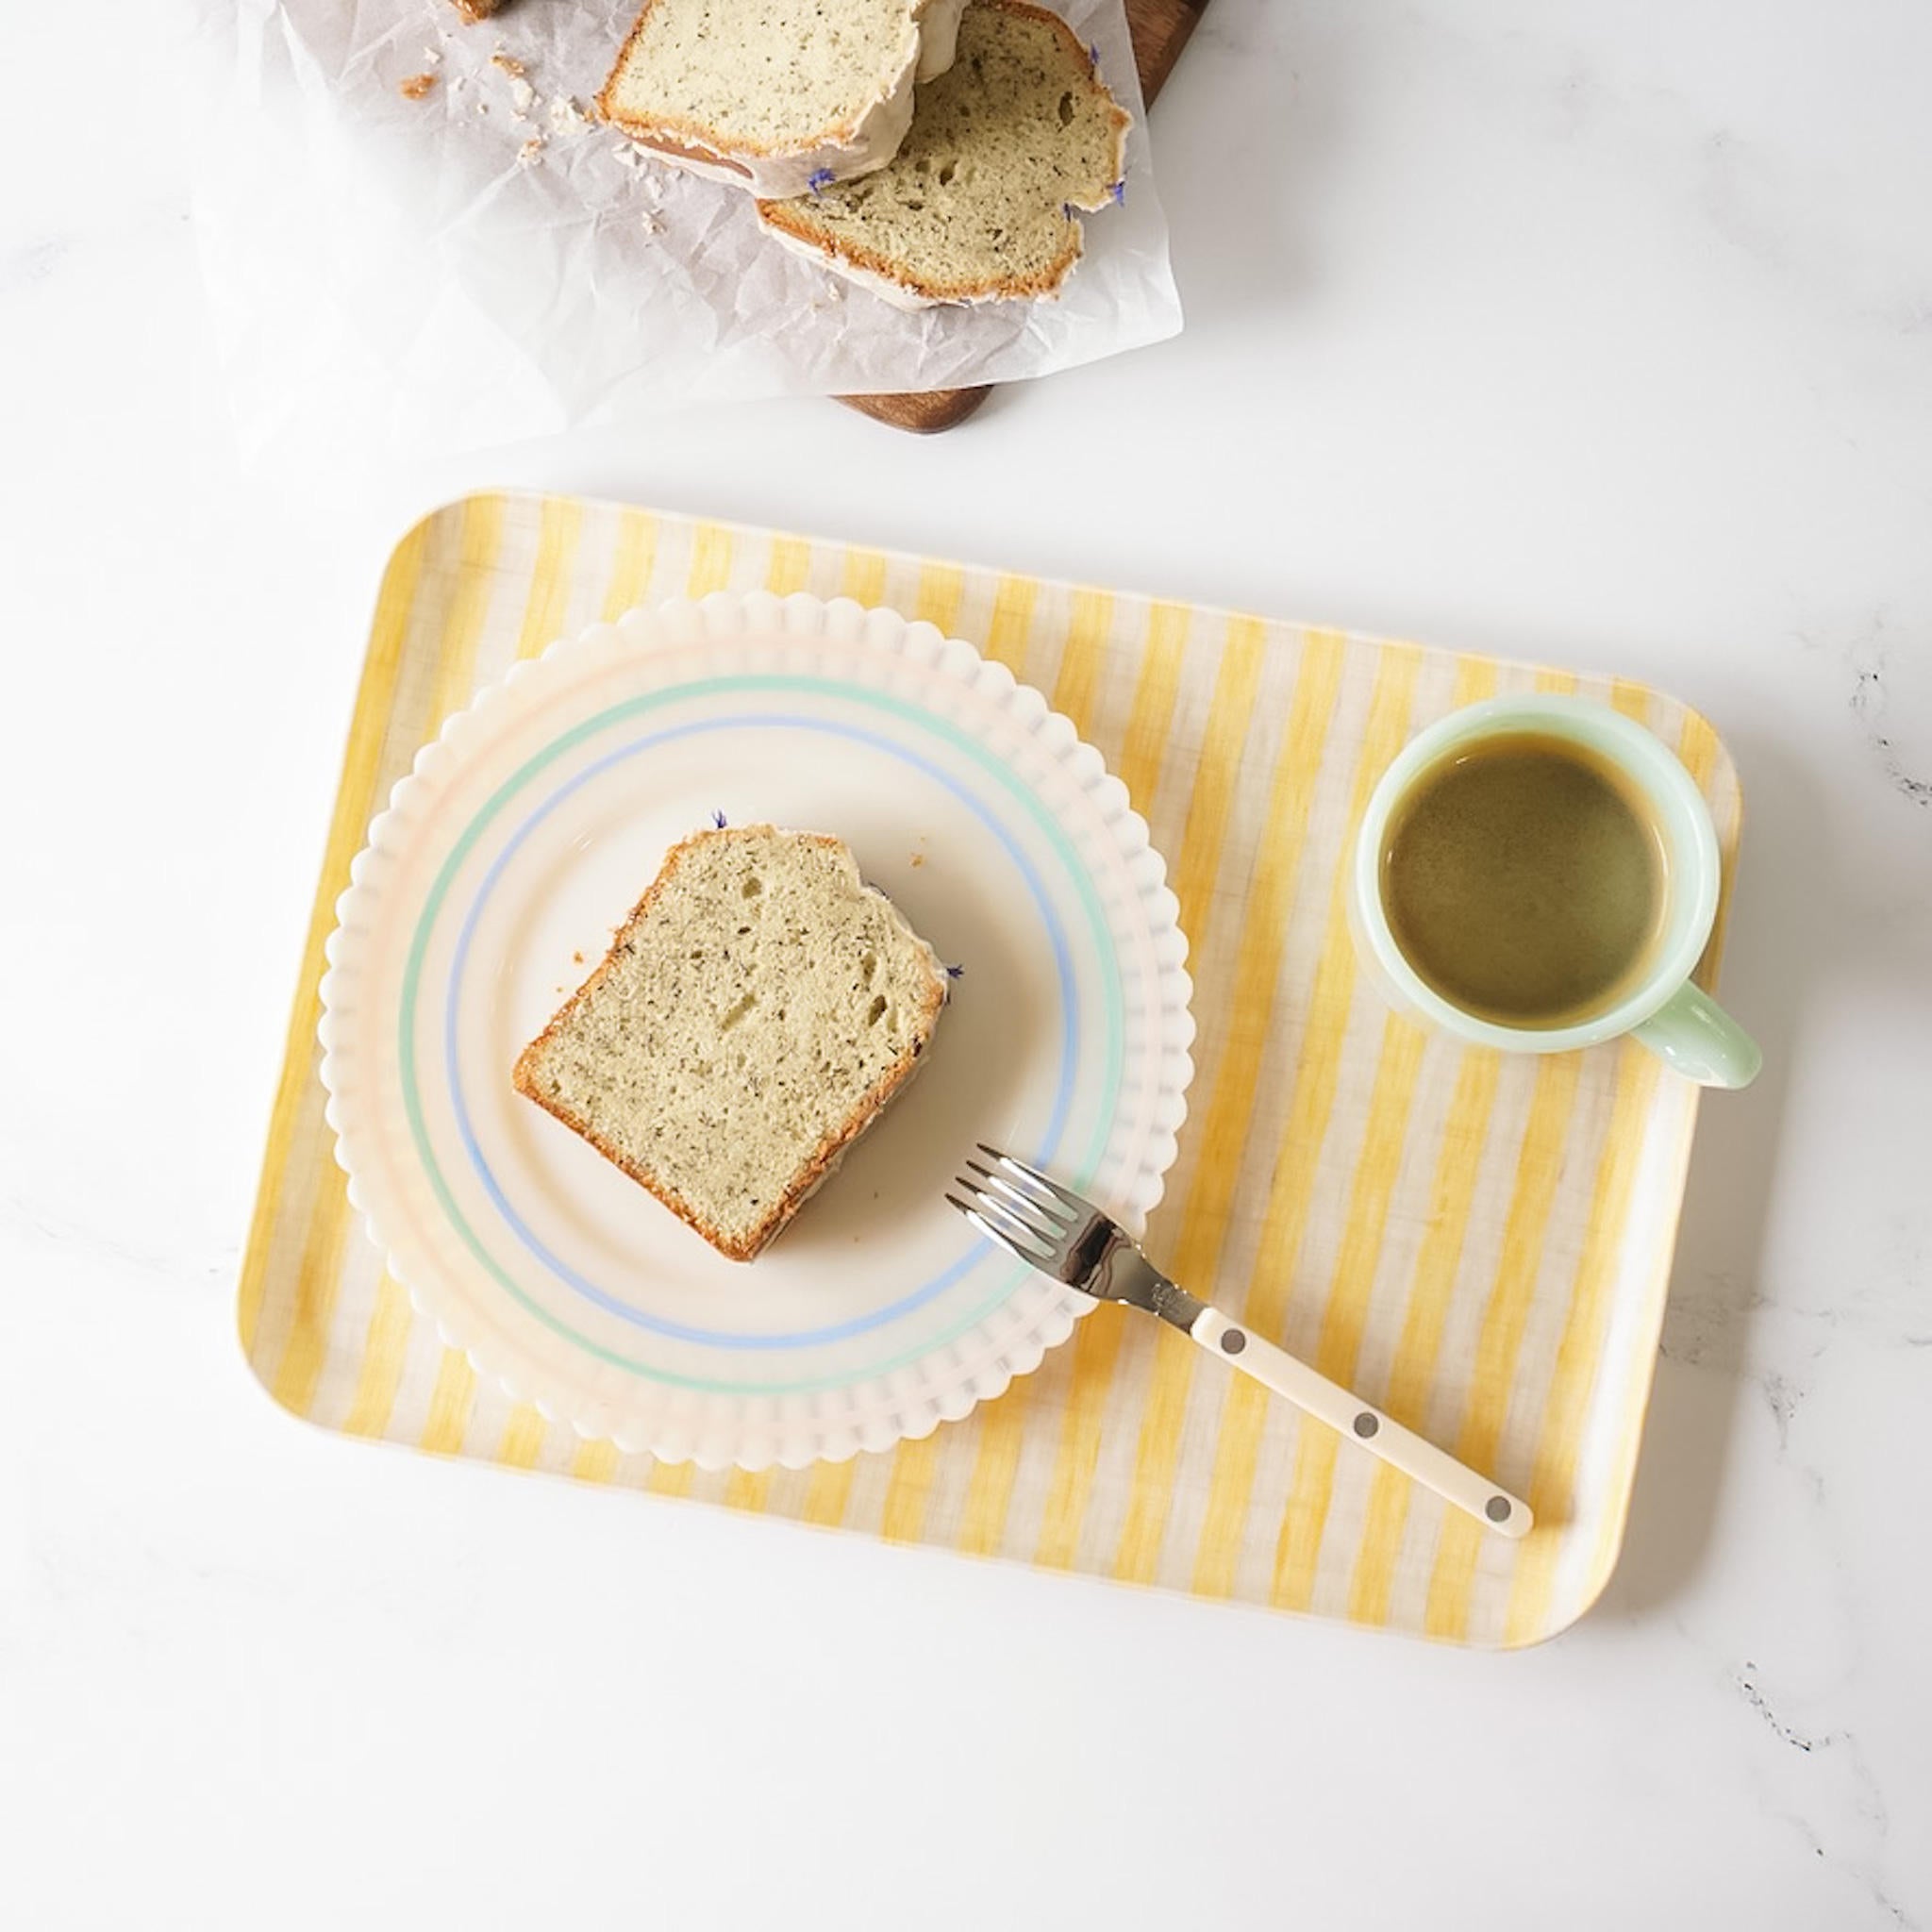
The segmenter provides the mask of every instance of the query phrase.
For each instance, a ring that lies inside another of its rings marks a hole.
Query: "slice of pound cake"
[[[915,81],[940,75],[951,62],[962,0],[646,0],[597,103],[606,119],[669,161],[763,195],[789,196],[884,165],[899,147],[913,115]]]
[[[601,963],[516,1061],[513,1084],[632,1176],[730,1258],[749,1261],[767,1244],[917,1069],[946,997],[946,977],[934,954],[884,895],[864,884],[849,848],[834,837],[758,826],[702,832],[674,847]]]
[[[1127,116],[1097,77],[1089,52],[1059,16],[1019,0],[971,0],[960,20],[956,60],[943,75],[921,87],[911,129],[890,164],[873,174],[794,199],[760,199],[758,218],[780,240],[904,308],[1056,293],[1081,254],[1083,233],[1074,210],[1099,208],[1121,194]]]

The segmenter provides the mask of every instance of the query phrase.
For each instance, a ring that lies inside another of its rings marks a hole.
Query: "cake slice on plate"
[[[864,883],[850,850],[837,838],[758,825],[703,832],[675,845],[595,971],[516,1060],[515,1088],[572,1128],[733,1260],[750,1260],[772,1240],[916,1071],[946,998],[946,974],[890,900]]]

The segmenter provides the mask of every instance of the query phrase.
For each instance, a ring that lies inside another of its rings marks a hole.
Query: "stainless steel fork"
[[[947,1199],[982,1235],[1024,1261],[1082,1293],[1144,1309],[1174,1324],[1201,1346],[1477,1519],[1485,1527],[1513,1539],[1527,1535],[1534,1519],[1526,1504],[1295,1357],[1203,1303],[1154,1268],[1134,1240],[1094,1205],[1025,1162],[980,1142],[981,1160],[969,1159]]]

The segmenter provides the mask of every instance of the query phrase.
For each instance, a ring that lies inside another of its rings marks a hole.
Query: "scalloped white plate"
[[[924,1435],[1033,1368],[1090,1305],[981,1242],[941,1196],[974,1141],[1000,1143],[1064,1175],[1138,1230],[1159,1196],[1185,1109],[1192,1027],[1176,904],[1123,786],[1039,693],[934,627],[843,601],[723,594],[629,616],[557,645],[450,720],[373,824],[327,949],[322,1072],[349,1191],[397,1278],[479,1369],[586,1435],[705,1467],[801,1465]],[[717,814],[837,833],[958,974],[925,1069],[774,1246],[751,1265],[728,1263],[586,1143],[512,1091],[514,1057],[587,973],[675,841]]]

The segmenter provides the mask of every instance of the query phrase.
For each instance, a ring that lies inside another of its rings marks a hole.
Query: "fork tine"
[[[949,1193],[944,1198],[984,1237],[1009,1254],[1031,1266],[1038,1266],[1041,1257],[1023,1246],[1006,1232],[992,1224],[979,1210]]]
[[[1029,1183],[1036,1195],[1043,1197],[1042,1205],[1054,1205],[1071,1216],[1077,1217],[1084,1209],[1084,1205],[1070,1197],[1048,1176],[1036,1168],[986,1143],[976,1143],[979,1150],[1023,1183]]]
[[[1057,1197],[1051,1204],[1040,1200],[1035,1194],[1016,1187],[1000,1175],[970,1159],[965,1164],[970,1172],[982,1177],[982,1184],[975,1191],[985,1194],[989,1186],[1002,1195],[1024,1208],[1037,1216],[1064,1217],[1067,1226],[1075,1219]]]
[[[968,1197],[973,1208],[1009,1232],[1009,1237],[1017,1239],[1049,1256],[1057,1251],[1060,1231],[1045,1224],[1036,1209],[1029,1212],[1024,1200],[1016,1206],[999,1199],[961,1176],[955,1182]]]

